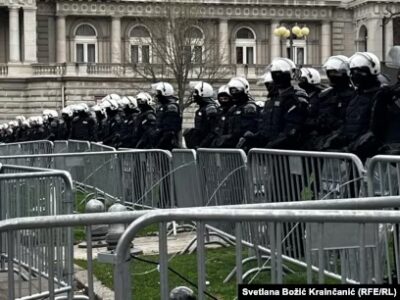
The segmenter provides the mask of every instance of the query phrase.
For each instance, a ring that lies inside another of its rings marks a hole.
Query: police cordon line
[[[362,161],[377,154],[398,154],[400,149],[400,71],[395,85],[390,85],[380,68],[380,62],[375,54],[367,52],[358,52],[349,58],[340,54],[328,58],[323,67],[329,82],[329,87],[322,86],[320,73],[314,68],[297,68],[292,60],[285,58],[274,58],[259,82],[266,86],[268,93],[265,103],[258,103],[251,97],[249,81],[242,77],[234,77],[227,84],[220,87],[215,101],[213,86],[203,81],[190,83],[192,101],[198,105],[194,119],[194,128],[186,130],[183,134],[187,148],[241,148],[247,151],[252,148],[350,152],[360,157]],[[43,116],[26,118],[19,116],[15,120],[0,126],[0,141],[6,143],[48,139],[52,141],[69,139],[95,141],[117,148],[171,149],[180,147],[180,133],[182,129],[182,111],[172,85],[166,82],[159,82],[151,85],[154,98],[147,92],[141,92],[134,97],[111,94],[104,97],[100,103],[89,108],[87,104],[70,105],[62,109],[59,115],[55,110],[43,110]]]

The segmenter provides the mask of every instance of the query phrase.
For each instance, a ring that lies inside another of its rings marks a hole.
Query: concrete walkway
[[[196,234],[193,232],[183,232],[185,233],[180,233],[175,236],[168,236],[168,253],[171,254],[177,253],[184,249],[195,236]],[[135,238],[134,243],[134,247],[142,250],[144,255],[157,255],[159,252],[158,240],[158,236],[147,236],[145,237],[139,237]],[[74,258],[78,259],[87,260],[87,252],[85,248],[80,248],[76,245],[74,248]],[[97,259],[97,254],[108,250],[104,247],[100,248],[93,248],[93,259]]]

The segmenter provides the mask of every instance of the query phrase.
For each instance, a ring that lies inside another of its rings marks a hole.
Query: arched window
[[[367,50],[367,42],[368,32],[366,26],[362,25],[359,30],[359,32],[357,42],[357,51],[364,52],[368,51]]]
[[[235,39],[236,55],[236,64],[256,64],[256,38],[255,34],[251,29],[246,27],[241,27],[236,33]]]
[[[74,39],[75,43],[75,61],[79,63],[97,63],[97,35],[96,31],[92,25],[86,24],[81,24],[76,28],[75,33]]]
[[[400,17],[397,17],[393,19],[393,45],[396,46],[400,46]]]
[[[131,29],[130,34],[130,59],[131,63],[151,63],[151,37],[149,32],[147,28],[141,25],[137,25]]]
[[[204,35],[202,31],[197,27],[191,26],[185,33],[185,41],[186,39],[185,53],[186,57],[190,58],[191,62],[195,64],[201,64],[203,60]]]

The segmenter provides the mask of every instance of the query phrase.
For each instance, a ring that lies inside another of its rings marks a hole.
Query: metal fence
[[[48,294],[60,294],[73,287],[73,237],[71,229],[67,228],[29,229],[16,232],[3,232],[0,236],[0,272],[6,272],[8,282],[7,299],[36,299],[40,297],[44,297]],[[74,197],[71,178],[67,172],[18,166],[2,165],[0,171],[0,219],[5,220],[23,217],[40,216],[53,216],[73,213]]]
[[[90,151],[93,152],[113,151],[115,151],[117,150],[113,147],[101,144],[102,143],[97,143],[91,142],[90,145]]]
[[[271,235],[270,239],[274,241],[272,249],[261,249],[270,253],[271,283],[281,283],[284,276],[284,261],[297,261],[284,256],[281,248],[282,230],[282,222],[306,221],[322,223],[331,222],[345,222],[349,220],[358,223],[369,223],[369,215],[379,216],[381,212],[377,212],[376,209],[389,208],[399,205],[400,197],[390,197],[305,201],[282,203],[249,204],[236,206],[204,208],[200,210],[196,208],[188,209],[156,210],[161,213],[155,215],[143,210],[127,212],[50,216],[10,219],[0,221],[0,233],[15,236],[27,230],[43,230],[49,228],[63,228],[77,226],[87,226],[101,224],[113,224],[120,223],[127,224],[142,216],[146,216],[145,224],[138,220],[136,225],[143,226],[160,221],[159,217],[164,218],[161,223],[159,239],[160,247],[160,284],[162,299],[167,299],[168,287],[166,222],[170,220],[197,221],[197,237],[199,241],[198,249],[199,299],[202,299],[202,293],[206,288],[203,280],[206,273],[205,264],[206,258],[204,248],[204,230],[206,223],[217,220],[221,222],[224,220],[238,222],[234,225],[236,229],[233,238],[239,241],[242,239],[240,227],[247,222],[261,221],[271,225],[266,233]],[[120,240],[117,249],[117,267],[115,271],[115,280],[114,291],[123,299],[131,299],[128,294],[131,288],[129,275],[124,268],[128,266],[129,262],[125,257],[121,262],[121,253],[125,254],[129,248],[128,244],[133,238],[135,234],[131,226],[124,234]],[[310,259],[300,265],[307,268],[307,279],[310,284],[313,272],[318,272],[318,279],[321,284],[327,274],[346,282],[346,277],[342,278],[319,267],[324,266],[326,257],[322,255],[315,266]],[[325,225],[320,228],[316,227],[316,235],[308,235],[306,241],[309,251],[321,254],[321,249],[324,249],[326,240],[318,238],[324,235]],[[253,246],[246,242],[236,244],[236,277],[237,283],[241,282],[244,269],[242,261],[244,247]],[[367,245],[363,228],[362,227],[358,249],[360,257],[355,267],[363,271],[365,260],[371,259],[365,252],[365,245]],[[94,299],[93,292],[92,269],[88,270],[88,293],[90,299]],[[376,210],[367,212],[354,211],[349,212],[335,211],[321,211],[332,209],[374,209]],[[382,279],[382,273],[377,266],[374,272],[374,283],[379,283]],[[44,298],[55,299],[56,293],[50,290],[42,293]],[[380,257],[374,251],[373,262],[377,258],[383,267],[388,257]],[[378,221],[388,223],[397,221],[386,215]],[[92,248],[87,246],[88,260],[92,260]],[[68,299],[72,299],[73,290],[66,288]],[[361,220],[357,217],[362,213],[367,217]],[[370,278],[364,277],[360,282],[369,282]],[[342,214],[347,214],[346,220],[341,219]],[[15,286],[15,282],[10,281],[9,286]],[[283,215],[281,209],[285,209],[285,215]],[[123,281],[117,281],[122,275]],[[316,245],[315,250],[312,249],[312,245]],[[91,246],[91,239],[87,241]],[[322,228],[323,232],[317,231]],[[316,237],[313,241],[312,237]]]
[[[314,234],[307,234],[305,242],[306,248],[307,283],[313,283],[313,272],[312,254],[317,254],[318,283],[322,284],[325,280],[326,257],[324,252],[327,240],[325,236],[326,224],[331,223],[339,224],[346,223],[351,224],[359,229],[358,258],[356,266],[360,275],[359,283],[382,283],[384,279],[381,268],[385,263],[387,257],[382,256],[378,246],[379,234],[378,230],[374,231],[374,244],[372,255],[367,254],[370,243],[366,238],[367,234],[367,224],[377,229],[377,223],[394,224],[400,222],[400,211],[370,211],[352,210],[348,211],[336,210],[265,210],[221,208],[217,210],[188,208],[172,211],[153,211],[139,218],[129,226],[119,241],[116,251],[114,278],[115,299],[132,299],[131,291],[132,287],[130,269],[130,263],[127,259],[131,242],[140,229],[151,224],[159,223],[159,239],[160,259],[159,263],[160,277],[160,291],[161,299],[167,299],[169,290],[168,275],[168,260],[167,251],[168,247],[166,223],[172,221],[195,221],[197,225],[197,275],[198,299],[205,299],[206,285],[206,257],[204,244],[205,230],[206,223],[212,221],[227,222],[234,223],[236,240],[241,240],[241,223],[246,222],[262,222],[268,225],[268,229],[265,233],[271,241],[270,255],[271,283],[283,283],[284,270],[282,240],[284,235],[283,224],[287,223],[300,222],[306,224],[307,231]],[[242,283],[242,265],[243,247],[241,243],[236,243],[236,263],[237,283]],[[368,277],[368,270],[371,266],[373,277]]]
[[[90,150],[90,142],[86,141],[76,140],[68,140],[68,153],[74,153],[89,152]]]
[[[53,142],[54,146],[53,153],[68,153],[68,141],[64,140],[58,140]]]
[[[0,155],[18,155],[41,154],[48,154],[53,153],[54,144],[50,141],[44,140],[39,141],[23,142],[18,143],[14,143],[4,144],[0,145]]]
[[[175,206],[173,185],[171,167],[172,156],[168,151],[160,150],[133,150],[129,151],[93,152],[41,155],[21,156],[6,156],[0,157],[0,162],[13,164],[56,169],[68,171],[71,175],[76,184],[82,188],[87,192],[91,192],[97,195],[115,202],[116,201],[132,206],[139,206],[147,208],[163,208]]]

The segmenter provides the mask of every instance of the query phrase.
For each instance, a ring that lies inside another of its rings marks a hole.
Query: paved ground
[[[170,254],[179,252],[187,246],[191,240],[195,237],[195,233],[191,232],[192,233],[180,233],[175,236],[168,236],[168,252]],[[142,250],[144,255],[155,255],[159,253],[158,246],[158,236],[148,236],[146,237],[141,237],[135,238],[134,243],[135,248]],[[74,248],[74,255],[75,259],[87,259],[87,252],[85,248],[80,248],[76,245]],[[104,252],[108,250],[104,247],[100,248],[93,248],[93,258],[96,259],[99,252]]]

